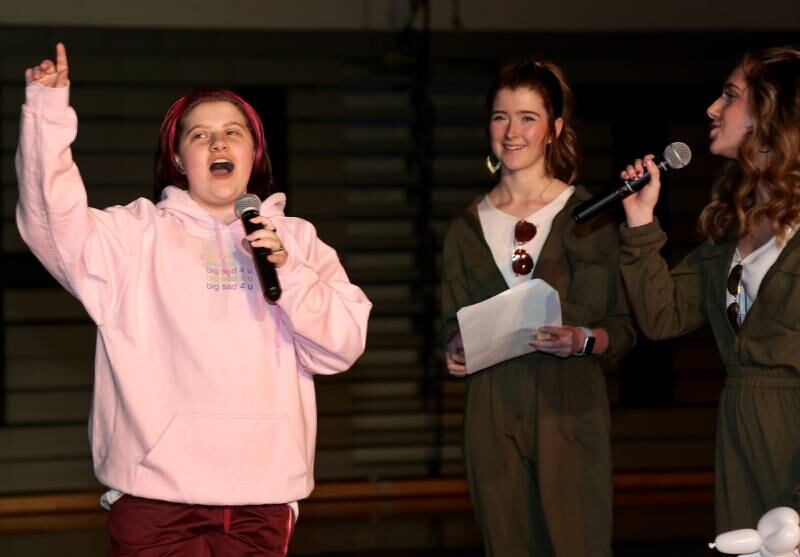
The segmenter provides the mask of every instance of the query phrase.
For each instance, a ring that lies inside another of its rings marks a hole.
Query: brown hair
[[[551,62],[543,60],[526,59],[505,66],[500,70],[486,96],[486,120],[490,118],[496,95],[503,89],[513,90],[525,87],[532,89],[541,95],[548,113],[549,121],[549,136],[551,143],[547,144],[545,154],[545,168],[547,173],[567,183],[572,183],[577,176],[577,169],[580,159],[575,132],[571,124],[573,101],[573,96],[560,68]],[[556,118],[562,118],[563,126],[560,135],[556,136],[555,123]]]
[[[788,228],[800,224],[800,50],[793,47],[777,47],[745,54],[740,64],[745,78],[749,109],[753,122],[752,130],[746,134],[738,151],[737,160],[727,162],[712,188],[712,200],[704,209],[699,218],[699,230],[716,241],[731,237],[741,237],[755,230],[760,219],[766,215],[776,236],[783,239]],[[768,195],[768,202],[759,204],[755,201],[757,189]]]

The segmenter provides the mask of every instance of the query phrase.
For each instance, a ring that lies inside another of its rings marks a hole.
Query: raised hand
[[[68,66],[66,49],[63,43],[58,42],[56,46],[56,62],[46,59],[42,61],[39,65],[25,70],[25,76],[26,84],[35,83],[47,87],[66,87],[68,83]]]
[[[622,203],[626,214],[628,225],[632,227],[639,226],[652,222],[653,218],[654,208],[657,202],[660,190],[660,170],[654,162],[654,155],[648,154],[642,159],[638,159],[621,172],[620,177],[625,180],[631,180],[641,177],[646,170],[651,176],[649,183],[641,190],[623,199]]]

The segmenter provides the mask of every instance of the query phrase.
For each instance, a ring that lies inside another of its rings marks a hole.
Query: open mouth
[[[215,176],[226,176],[230,175],[233,171],[234,167],[233,163],[229,161],[219,161],[217,162],[213,162],[210,166],[210,172]]]

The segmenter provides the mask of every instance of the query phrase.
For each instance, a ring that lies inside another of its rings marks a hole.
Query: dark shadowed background
[[[453,214],[489,187],[482,113],[484,93],[498,64],[530,53],[552,59],[564,69],[576,96],[578,133],[583,156],[578,182],[597,192],[616,183],[619,170],[631,159],[680,139],[693,147],[693,163],[668,177],[658,212],[671,240],[664,255],[675,262],[699,240],[694,225],[720,161],[708,156],[706,111],[740,54],[750,47],[800,42],[800,12],[794,0],[747,2],[565,2],[395,1],[175,2],[165,6],[150,0],[116,8],[90,0],[76,7],[41,1],[3,8],[0,18],[0,177],[2,188],[2,367],[0,371],[0,555],[102,555],[105,549],[104,513],[96,503],[102,488],[93,477],[85,427],[91,399],[94,328],[79,305],[54,282],[22,244],[13,221],[17,187],[13,165],[25,69],[52,55],[56,40],[69,47],[72,103],[79,115],[79,134],[73,150],[94,207],[104,207],[151,195],[153,160],[161,117],[176,97],[199,85],[231,87],[249,99],[263,117],[279,187],[289,195],[288,213],[313,221],[322,238],[337,249],[349,274],[374,303],[366,353],[347,375],[318,378],[319,432],[316,472],[318,488],[302,508],[290,555],[478,556],[480,541],[464,485],[460,446],[463,382],[447,378],[437,344],[439,251],[444,228]],[[608,369],[615,469],[615,537],[618,555],[711,555],[704,545],[715,537],[711,500],[715,408],[723,374],[709,330],[703,329],[677,341],[639,344],[618,369]]]

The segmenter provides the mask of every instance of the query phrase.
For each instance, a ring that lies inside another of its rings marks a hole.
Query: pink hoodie
[[[275,307],[263,300],[250,254],[242,247],[243,227],[239,220],[225,226],[196,204],[185,191],[169,186],[158,206],[142,198],[126,206],[97,210],[88,207],[86,191],[69,149],[77,130],[77,116],[69,104],[69,88],[48,88],[33,84],[27,87],[16,163],[20,193],[16,219],[23,239],[52,275],[82,303],[97,326],[94,395],[89,428],[95,472],[101,483],[127,494],[167,501],[219,505],[282,503],[303,499],[312,491],[316,430],[316,411],[313,375],[346,371],[364,351],[370,303],[359,288],[350,283],[335,251],[317,238],[315,229],[308,221],[284,216],[285,195],[276,193],[262,203],[261,214],[271,218],[290,257],[278,273],[284,293]]]

